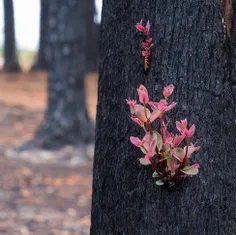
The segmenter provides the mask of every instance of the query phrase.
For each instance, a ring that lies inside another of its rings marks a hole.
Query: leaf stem
[[[190,140],[189,138],[186,138],[186,151],[184,159],[182,164],[184,168],[186,166],[187,162],[188,158],[187,160],[188,152],[188,151]]]
[[[163,172],[160,172],[152,159],[148,160],[150,161],[152,166],[154,170],[155,172],[156,170],[156,172],[161,179],[165,178],[164,177],[162,173]]]

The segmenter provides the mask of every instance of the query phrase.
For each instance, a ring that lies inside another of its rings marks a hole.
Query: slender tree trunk
[[[40,23],[40,36],[38,53],[34,63],[31,69],[32,70],[47,70],[49,65],[48,57],[47,53],[49,49],[48,50],[48,46],[49,46],[47,42],[48,40],[48,23],[49,25],[48,18],[48,8],[49,4],[48,0],[41,0],[40,2],[41,6]]]
[[[15,34],[14,17],[14,13],[13,0],[4,0],[4,49],[4,60],[5,58],[3,70],[7,72],[17,72],[21,71],[21,68],[18,62],[18,60],[16,50]]]
[[[95,151],[93,185],[92,216],[91,235],[117,234],[128,235],[200,235],[231,235],[236,233],[236,185],[234,180],[236,175],[234,167],[236,163],[235,151],[236,121],[236,86],[230,74],[235,64],[229,63],[230,58],[222,22],[221,1],[217,0],[159,1],[146,0],[148,1],[104,0],[101,30],[101,53]],[[139,136],[141,132],[129,118],[129,109],[124,99],[137,97],[136,90],[140,84],[144,84],[149,90],[150,96],[157,100],[161,98],[163,86],[171,83],[175,84],[174,99],[179,103],[176,109],[169,117],[173,122],[187,117],[197,127],[195,138],[201,148],[195,159],[201,166],[199,175],[168,189],[155,186],[150,168],[139,165],[137,159],[143,156],[141,152],[137,151],[129,142],[130,135]],[[151,67],[147,74],[143,73],[143,61],[140,44],[142,37],[133,26],[141,20],[150,20],[153,42]]]
[[[86,27],[86,71],[89,72],[97,72],[98,70],[99,50],[99,42],[100,30],[100,26],[94,22],[95,12],[96,12],[95,7],[95,0],[87,0],[86,2],[87,6],[87,10]]]
[[[49,148],[67,144],[86,143],[92,140],[92,125],[87,113],[84,83],[85,57],[84,49],[85,37],[85,12],[86,6],[84,0],[69,0],[67,1],[61,0],[50,1],[49,6],[49,35],[51,47],[51,61],[49,73],[48,90],[48,107],[45,115],[45,119],[37,133],[36,138],[37,143],[42,147]]]

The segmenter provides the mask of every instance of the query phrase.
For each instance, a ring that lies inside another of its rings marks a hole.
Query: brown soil
[[[46,104],[47,95],[46,90],[46,73],[32,73],[28,74],[0,74],[0,173],[0,234],[7,235],[76,235],[89,234],[90,218],[91,192],[92,170],[92,161],[84,161],[80,164],[73,165],[60,164],[56,161],[40,162],[36,164],[16,156],[11,159],[5,157],[6,150],[27,140],[32,138],[36,129],[42,120]],[[97,94],[97,74],[90,74],[87,78],[86,82],[88,103],[88,108],[93,121],[95,117]],[[32,154],[31,158],[36,157]]]

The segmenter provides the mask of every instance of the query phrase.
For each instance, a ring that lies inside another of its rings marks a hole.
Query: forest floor
[[[15,146],[19,145],[32,138],[36,130],[43,118],[43,114],[46,107],[46,73],[34,73],[24,74],[0,75],[0,188],[0,235],[84,235],[89,234],[90,220],[92,172],[93,146],[86,149],[90,154],[88,159],[83,157],[83,153],[84,149],[74,149],[70,145],[54,152],[46,151],[33,151],[22,154],[14,150]],[[94,121],[95,114],[97,85],[97,77],[95,73],[87,77],[87,90],[88,106],[91,117]]]

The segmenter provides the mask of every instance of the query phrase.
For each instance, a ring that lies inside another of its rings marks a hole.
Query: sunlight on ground
[[[13,74],[9,73],[7,74],[0,74],[0,101],[6,104],[13,105],[18,105],[26,108],[32,110],[36,110],[40,111],[45,110],[47,101],[47,72],[33,72],[31,73],[27,73]],[[87,104],[89,113],[92,120],[95,120],[96,107],[97,97],[97,73],[89,73],[86,78],[85,83],[87,95]]]

